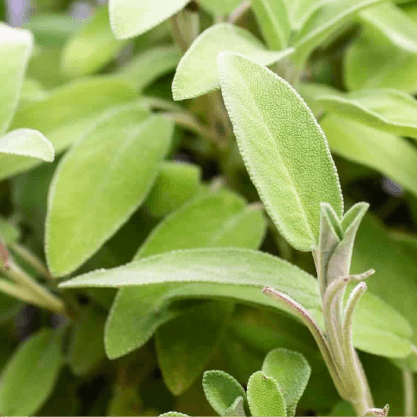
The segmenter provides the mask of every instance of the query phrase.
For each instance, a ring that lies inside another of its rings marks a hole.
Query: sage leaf
[[[233,304],[226,302],[214,301],[191,310],[158,328],[156,335],[156,347],[159,365],[166,385],[174,395],[179,395],[187,390],[193,384],[205,367],[224,331],[233,310]]]
[[[229,54],[221,54],[219,60],[220,75],[223,97],[236,134],[240,150],[251,178],[257,189],[268,213],[281,233],[297,250],[309,251],[316,247],[318,243],[320,216],[320,202],[328,202],[340,218],[343,212],[343,199],[335,166],[330,154],[326,139],[310,110],[302,99],[288,83],[267,69],[241,56]]]
[[[230,375],[222,371],[205,371],[203,378],[203,387],[207,400],[215,411],[220,415],[223,415],[235,402],[237,398],[242,397],[246,402],[246,394],[242,386]]]
[[[182,413],[176,412],[168,412],[163,414],[162,414],[158,417],[190,417],[187,415]]]
[[[154,185],[145,202],[145,206],[154,217],[159,218],[163,217],[179,208],[185,202],[196,195],[199,189],[200,182],[201,170],[199,166],[191,164],[178,162],[165,162],[161,167],[157,178]]]
[[[276,380],[266,375],[262,372],[258,371],[251,376],[248,383],[247,392],[248,401],[250,409],[252,415],[257,416],[286,416],[286,406],[285,399]]]
[[[130,38],[141,34],[151,29],[178,12],[190,1],[187,0],[110,0],[109,3],[110,18],[111,26],[116,38],[121,39]]]
[[[277,381],[285,399],[287,416],[294,416],[297,404],[303,393],[307,385],[311,373],[311,369],[306,359],[300,353],[291,351],[286,349],[276,349],[268,353],[264,361],[262,368],[262,372],[266,375],[273,378]]]
[[[361,34],[348,51],[344,60],[345,68],[345,83],[349,89],[392,88],[411,93],[417,92],[417,81],[414,75],[417,69],[417,24],[394,4],[388,3],[360,13],[360,21],[363,27]]]
[[[50,330],[43,329],[39,331],[22,343],[4,368],[1,379],[0,394],[0,412],[4,415],[33,415],[43,404],[52,392],[58,377],[62,359],[61,352],[61,337]]]
[[[115,39],[110,26],[108,7],[103,6],[96,9],[94,15],[89,18],[87,22],[83,25],[82,29],[69,38],[62,52],[62,67],[64,72],[67,76],[74,77],[91,74],[99,70],[114,58],[126,43]]]
[[[242,4],[242,0],[199,0],[199,4],[206,10],[214,16],[222,16],[226,15],[230,13],[237,7],[238,7],[241,2]]]
[[[414,146],[402,138],[370,127],[335,114],[324,116],[320,123],[326,135],[333,152],[354,162],[359,163],[374,169],[385,175],[399,184],[417,196],[417,172],[415,168],[417,165],[417,151]]]
[[[33,37],[29,31],[25,30],[12,28],[0,22],[0,61],[2,64],[0,70],[0,81],[1,79],[0,89],[2,97],[0,103],[0,134],[4,133],[8,128],[15,112],[19,101],[21,89],[29,58],[33,48]]]
[[[275,50],[279,50],[283,49],[288,45],[291,29],[287,7],[285,0],[252,0],[252,7],[264,37],[270,49]]]
[[[244,398],[242,397],[238,397],[235,401],[229,408],[224,411],[224,416],[246,416],[244,408]]]
[[[173,96],[174,100],[182,100],[196,97],[217,89],[220,87],[219,72],[217,65],[217,60],[219,53],[227,51],[244,55],[249,57],[261,65],[269,65],[291,54],[292,50],[288,49],[281,51],[270,51],[253,35],[249,32],[241,28],[225,23],[219,23],[204,31],[194,42],[182,58],[177,68],[172,87]]]
[[[144,200],[156,178],[160,164],[168,151],[173,130],[172,122],[163,116],[153,116],[144,121],[148,113],[139,107],[128,106],[123,110],[118,111],[98,123],[94,129],[68,153],[60,163],[54,176],[49,193],[49,199],[46,229],[46,254],[49,267],[53,275],[60,276],[71,273],[91,256],[121,227]]]

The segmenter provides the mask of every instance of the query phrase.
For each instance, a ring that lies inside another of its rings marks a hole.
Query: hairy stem
[[[415,394],[415,390],[414,377],[413,373],[409,370],[403,370],[403,375],[404,397],[404,416],[414,416],[416,411],[415,406],[415,400],[416,402]]]

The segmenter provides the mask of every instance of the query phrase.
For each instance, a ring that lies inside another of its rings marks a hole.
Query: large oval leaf
[[[223,16],[233,11],[243,0],[199,0],[199,4],[210,13],[215,16]]]
[[[52,392],[57,379],[62,359],[61,352],[61,339],[58,334],[54,334],[52,331],[44,329],[38,332],[29,339],[21,344],[6,366],[1,377],[0,396],[0,412],[4,415],[33,415],[42,405]]]
[[[111,27],[117,39],[125,39],[139,35],[151,29],[181,10],[190,0],[110,0],[109,4]]]
[[[20,93],[29,58],[33,47],[33,38],[30,32],[26,30],[11,28],[0,22],[0,89],[1,93],[0,108],[0,134],[4,133],[7,129],[12,119],[19,101]]]
[[[105,118],[80,142],[71,150],[61,162],[54,176],[49,193],[46,233],[46,252],[49,268],[54,275],[59,276],[72,272],[98,250],[102,244],[117,231],[144,200],[156,178],[160,164],[168,151],[173,129],[171,121],[162,116],[154,116],[143,122],[148,113],[140,108],[129,106]]]
[[[309,251],[316,247],[318,240],[321,202],[328,202],[340,217],[343,212],[343,200],[336,170],[324,135],[312,113],[303,100],[288,83],[267,69],[241,56],[229,54],[221,54],[219,60],[220,77],[223,97],[234,128],[240,150],[252,180],[257,188],[266,209],[283,236],[296,248],[300,250]]]
[[[172,88],[174,100],[182,100],[198,96],[219,88],[220,84],[217,65],[218,54],[222,52],[235,52],[249,57],[261,65],[269,65],[289,55],[293,51],[289,49],[282,51],[269,51],[256,37],[246,30],[230,24],[222,23],[213,26],[205,31],[196,39],[180,61],[173,82]]]

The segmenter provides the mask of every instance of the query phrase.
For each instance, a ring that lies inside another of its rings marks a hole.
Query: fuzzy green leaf
[[[244,403],[244,398],[242,397],[238,397],[230,407],[224,411],[224,416],[245,416]]]
[[[97,9],[94,15],[85,23],[80,31],[70,37],[63,50],[62,61],[62,67],[64,72],[67,76],[74,77],[91,74],[99,70],[115,57],[119,51],[123,48],[126,42],[116,40],[111,30],[109,19],[108,7],[104,6]]]
[[[199,4],[206,10],[214,16],[223,16],[228,14],[232,12],[243,0],[199,0]]]
[[[326,135],[333,152],[355,162],[362,164],[371,168],[375,169],[398,183],[411,192],[417,195],[417,172],[415,168],[417,165],[417,151],[413,145],[403,138],[386,133],[335,114],[324,116],[320,123]]]
[[[294,416],[297,404],[305,389],[311,373],[311,369],[307,361],[300,353],[291,351],[286,349],[276,349],[268,353],[263,363],[262,370],[267,376],[271,377],[277,381],[285,399],[286,407],[287,416]]]
[[[154,217],[160,218],[179,208],[185,202],[197,194],[200,184],[201,168],[196,165],[178,162],[165,162],[161,167],[155,183],[145,202],[145,206]]]
[[[417,79],[414,75],[417,70],[417,24],[394,4],[389,3],[360,13],[360,20],[363,26],[361,34],[348,51],[345,60],[345,81],[348,89],[383,88],[392,88],[411,93],[417,92]]]
[[[200,247],[233,246],[252,248],[257,248],[262,241],[266,226],[262,211],[245,206],[243,199],[228,191],[221,191],[218,193],[197,197],[169,216],[157,226],[136,254],[135,259],[142,258],[176,249],[188,249]],[[158,315],[152,313],[156,305],[164,304],[165,298],[173,286],[167,285],[143,288],[129,288],[120,290],[115,301],[106,326],[105,340],[107,355],[112,358],[121,356],[145,343],[156,329],[162,324],[175,317],[178,313],[162,306]],[[205,221],[201,222],[202,217]]]
[[[251,376],[248,383],[247,391],[248,401],[251,413],[254,416],[286,416],[286,402],[279,385],[275,379],[266,375],[262,372],[258,371]]]
[[[0,397],[0,412],[4,415],[33,415],[43,404],[52,392],[58,377],[62,359],[61,354],[61,338],[56,334],[49,330],[44,329],[38,332],[22,343],[7,364],[1,376]]]
[[[190,0],[110,0],[109,5],[111,26],[116,38],[121,39],[130,38],[141,34],[151,29],[175,14],[183,8]]]
[[[219,415],[223,415],[235,402],[238,397],[242,397],[246,401],[246,393],[240,384],[230,375],[222,371],[205,371],[203,378],[203,387],[207,400],[213,408]]]
[[[1,93],[0,110],[0,136],[7,130],[15,112],[19,101],[21,89],[29,58],[33,48],[33,36],[29,31],[25,30],[12,28],[0,22],[0,89]]]
[[[190,417],[187,415],[182,413],[176,412],[168,412],[163,414],[162,414],[158,417]]]
[[[196,39],[180,61],[173,82],[172,88],[174,100],[182,100],[199,96],[214,90],[220,87],[219,72],[217,65],[217,59],[220,52],[232,52],[248,56],[256,62],[262,65],[269,65],[289,55],[292,51],[290,48],[283,51],[270,51],[253,35],[249,32],[239,27],[224,23],[220,23],[211,27],[205,31]]]
[[[288,83],[267,69],[241,56],[229,54],[221,54],[219,60],[220,75],[223,97],[237,137],[240,150],[252,180],[257,188],[266,209],[283,236],[297,249],[307,251],[317,247],[318,241],[320,217],[320,202],[328,202],[340,217],[343,212],[343,201],[336,169],[330,153],[326,139],[310,110],[302,99]]]
[[[149,113],[136,106],[128,106],[104,119],[81,141],[71,149],[59,165],[50,188],[46,232],[46,254],[49,267],[54,276],[61,276],[72,272],[91,256],[121,227],[144,200],[150,189],[156,179],[159,167],[169,148],[173,129],[172,122],[163,116],[153,116],[144,121]]]

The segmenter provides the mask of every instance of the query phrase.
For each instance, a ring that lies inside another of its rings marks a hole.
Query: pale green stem
[[[179,112],[183,112],[184,108],[180,105],[171,101],[163,99],[158,97],[146,96],[141,96],[140,101],[140,103],[142,103],[146,106],[152,108],[160,109],[166,111]]]
[[[21,300],[27,303],[32,304],[43,307],[46,305],[42,302],[43,300],[29,292],[23,287],[17,284],[12,283],[5,279],[0,279],[0,291],[10,296]]]
[[[46,278],[52,278],[47,268],[42,261],[35,256],[31,251],[18,243],[15,243],[10,246],[12,250],[16,253],[30,265],[41,275]]]
[[[247,11],[251,6],[251,2],[247,0],[243,1],[239,6],[237,6],[235,10],[231,12],[230,16],[229,14],[228,22],[232,24],[236,23]]]
[[[415,400],[416,402],[415,394],[415,390],[414,377],[413,373],[409,370],[403,370],[403,375],[404,397],[404,412],[405,412],[404,416],[415,416]]]

